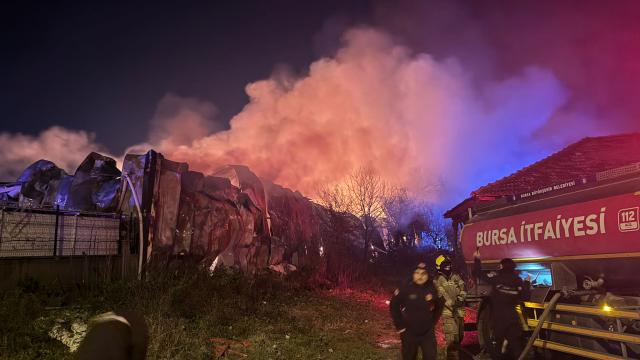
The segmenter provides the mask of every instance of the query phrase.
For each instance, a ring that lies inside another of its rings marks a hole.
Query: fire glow
[[[437,61],[427,54],[415,54],[409,49],[394,43],[391,38],[378,30],[360,28],[346,32],[343,46],[334,57],[320,59],[311,64],[307,76],[299,78],[284,74],[250,84],[245,88],[250,99],[245,109],[231,120],[230,129],[194,139],[191,143],[176,146],[174,141],[161,141],[153,145],[172,159],[189,162],[194,169],[206,172],[226,163],[243,163],[264,178],[310,195],[321,185],[341,182],[358,166],[370,166],[393,185],[404,186],[418,193],[427,185],[446,184],[448,188],[428,196],[437,201],[441,195],[466,189],[470,178],[477,179],[487,177],[486,168],[504,169],[505,163],[517,162],[514,154],[531,144],[531,134],[544,125],[551,113],[566,100],[562,87],[551,73],[539,68],[527,68],[524,72],[504,81],[487,84],[481,93],[476,90],[470,77],[456,60]],[[462,152],[454,166],[448,158]],[[508,137],[494,130],[500,127],[510,132]],[[492,157],[483,156],[491,150]]]
[[[245,88],[250,100],[243,110],[232,119],[228,130],[216,131],[215,106],[205,101],[168,96],[160,103],[148,141],[128,148],[129,152],[142,153],[151,148],[163,153],[169,159],[188,162],[192,170],[209,173],[226,164],[243,164],[263,178],[312,196],[320,185],[342,183],[356,167],[368,166],[393,185],[404,187],[430,201],[443,203],[465,196],[469,189],[517,168],[547,151],[538,147],[533,135],[545,125],[550,117],[566,100],[565,90],[551,72],[539,67],[529,67],[509,78],[478,84],[455,58],[437,60],[425,53],[414,53],[408,48],[397,44],[384,32],[369,28],[358,28],[345,32],[343,47],[332,57],[321,58],[310,65],[307,75],[300,77],[279,73],[268,79],[251,83]],[[59,161],[55,152],[0,152],[0,159],[6,166],[22,168],[46,154],[50,161]],[[0,142],[0,149],[39,148],[40,137],[21,138],[18,144],[8,133]],[[90,142],[83,147],[93,150],[100,147]],[[67,149],[63,144],[55,146],[49,143],[48,148]],[[64,164],[70,164],[69,155],[66,151]],[[78,158],[86,154],[78,150]],[[3,154],[13,154],[10,160]]]

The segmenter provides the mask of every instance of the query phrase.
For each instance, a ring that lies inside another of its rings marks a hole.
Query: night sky
[[[506,175],[583,137],[640,131],[640,60],[640,2],[631,0],[605,2],[594,0],[509,0],[475,1],[470,0],[234,1],[189,2],[119,2],[21,1],[4,5],[0,21],[3,55],[0,59],[0,181],[10,181],[28,164],[45,156],[71,172],[87,151],[98,150],[119,158],[128,147],[140,152],[152,147],[177,160],[188,162],[204,173],[227,162],[247,164],[261,176],[305,192],[318,184],[340,181],[351,170],[364,164],[372,165],[399,184],[416,187],[415,177],[428,178],[431,184],[443,183],[453,199],[463,196],[476,187]]]
[[[228,119],[240,111],[248,100],[243,88],[250,82],[269,76],[276,66],[285,64],[296,71],[301,71],[323,51],[323,41],[317,38],[325,22],[333,17],[355,19],[370,12],[370,1],[323,0],[315,2],[290,0],[258,1],[228,1],[174,2],[134,2],[22,1],[3,6],[1,39],[4,50],[1,58],[0,107],[3,118],[0,130],[34,135],[52,125],[95,132],[98,141],[114,152],[121,152],[127,146],[144,140],[158,101],[167,93],[205,99],[217,105],[221,119]]]

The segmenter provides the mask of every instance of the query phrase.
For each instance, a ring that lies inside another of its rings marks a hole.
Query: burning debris
[[[219,169],[211,175],[190,171],[187,163],[175,162],[152,150],[143,155],[127,154],[124,159],[123,172],[118,170],[114,159],[95,153],[89,154],[72,176],[48,160],[39,160],[26,169],[16,182],[0,185],[0,195],[3,201],[17,203],[20,207],[43,208],[52,207],[67,211],[114,212],[137,217],[143,213],[142,230],[145,244],[142,251],[147,262],[186,256],[196,259],[209,269],[220,266],[233,267],[249,273],[266,268],[282,273],[288,273],[302,266],[316,266],[322,257],[320,252],[325,250],[323,237],[329,234],[328,210],[298,193],[259,178],[245,166],[229,165]],[[350,227],[352,234],[345,234],[355,249],[361,247],[362,241],[358,226]],[[348,214],[342,214],[347,222],[358,221]],[[136,198],[141,208],[137,209]]]
[[[40,159],[25,169],[15,182],[0,185],[0,200],[18,203],[20,207],[37,208],[58,207],[65,210],[110,212],[116,210],[116,201],[120,188],[120,172],[117,168],[115,160],[92,151],[84,160],[73,175],[69,175],[50,161]]]

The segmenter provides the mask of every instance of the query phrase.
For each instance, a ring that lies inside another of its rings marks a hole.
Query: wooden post
[[[54,237],[53,252],[53,256],[57,256],[58,235],[59,219],[59,205],[56,206],[55,217],[55,222]]]
[[[2,248],[2,240],[4,225],[4,212],[5,214],[4,208],[2,209],[0,209],[0,214],[1,212],[0,219],[0,252]]]

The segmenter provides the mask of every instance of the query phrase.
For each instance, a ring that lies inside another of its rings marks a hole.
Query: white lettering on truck
[[[476,232],[476,247],[498,245],[504,245],[521,242],[529,241],[550,240],[563,239],[601,234],[606,234],[605,221],[606,207],[602,207],[599,213],[565,218],[561,215],[557,215],[555,220],[549,220],[540,222],[530,223],[522,220],[519,233],[514,227],[506,227],[498,229],[492,229]]]

